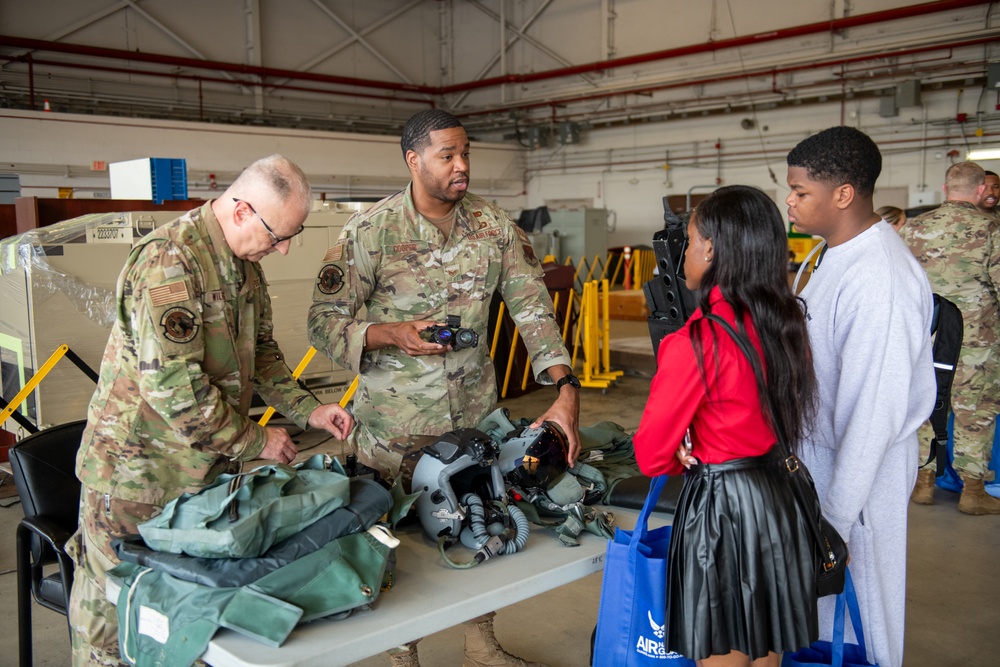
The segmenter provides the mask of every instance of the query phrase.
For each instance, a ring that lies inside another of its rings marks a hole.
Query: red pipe
[[[0,46],[67,53],[76,55],[152,63],[180,67],[217,70],[264,77],[288,78],[313,81],[331,84],[355,86],[398,91],[407,91],[433,95],[437,89],[433,87],[394,83],[296,71],[249,65],[115,49],[26,38],[4,35],[0,35]]]
[[[409,102],[434,106],[434,102],[428,99],[371,94],[348,91],[339,91],[310,87],[271,83],[250,79],[241,79],[233,80],[217,77],[146,70],[100,65],[73,63],[29,57],[0,55],[0,60],[15,61],[26,60],[31,63],[60,67],[117,73],[197,81],[199,85],[199,96],[201,96],[201,83],[206,82],[246,86],[255,86],[270,89],[290,90],[323,94],[372,99],[393,102]]]
[[[700,79],[686,80],[672,83],[625,90],[591,94],[504,107],[486,109],[456,115],[459,119],[550,106],[554,108],[558,106],[630,94],[644,94],[674,88],[704,85],[767,75],[771,76],[789,72],[889,58],[996,42],[996,37],[984,37],[945,44],[907,49],[889,52],[844,58],[779,68],[770,68]]]
[[[692,45],[671,49],[527,74],[513,74],[440,87],[371,80],[240,64],[139,52],[0,35],[0,46],[60,52],[86,56],[148,62],[172,66],[225,71],[267,77],[286,78],[315,81],[329,84],[412,92],[429,95],[441,95],[495,86],[507,83],[524,83],[600,71],[656,61],[826,32],[830,32],[882,22],[908,18],[984,4],[991,4],[990,0],[939,0],[920,4],[815,23],[718,41]]]

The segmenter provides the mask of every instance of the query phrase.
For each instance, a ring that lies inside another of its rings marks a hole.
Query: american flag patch
[[[190,297],[187,285],[184,281],[177,281],[148,289],[151,305],[155,307],[188,300]]]
[[[324,262],[335,261],[339,261],[342,257],[343,246],[338,243],[338,244],[328,249],[323,259]]]

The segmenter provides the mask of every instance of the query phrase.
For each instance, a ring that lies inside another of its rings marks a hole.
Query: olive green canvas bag
[[[138,530],[146,544],[154,550],[200,557],[257,557],[273,545],[300,531],[340,507],[349,503],[349,479],[344,475],[325,468],[323,455],[315,455],[297,467],[280,464],[267,465],[246,473],[220,475],[213,483],[194,494],[184,494],[169,503],[159,515],[139,525]]]

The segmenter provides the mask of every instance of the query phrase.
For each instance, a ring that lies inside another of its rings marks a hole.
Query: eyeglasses
[[[234,197],[233,201],[237,203],[243,202],[258,219],[271,237],[273,241],[271,245],[273,247],[302,233],[305,228],[303,224],[297,231],[290,235],[285,237],[278,237],[254,208],[250,203],[244,200]]]

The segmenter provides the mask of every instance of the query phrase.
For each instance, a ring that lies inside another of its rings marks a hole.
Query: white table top
[[[293,667],[347,665],[571,582],[603,569],[607,541],[589,533],[582,533],[578,548],[561,545],[554,532],[533,525],[525,550],[512,555],[496,557],[468,570],[453,570],[443,562],[434,543],[415,525],[400,531],[394,588],[380,594],[371,611],[358,612],[341,621],[319,620],[298,626],[280,648],[272,648],[232,631],[220,628],[202,659],[215,667],[237,667],[250,666]],[[633,527],[638,512],[617,508],[607,508],[615,514],[617,525],[627,529]],[[448,555],[457,560],[466,560],[472,553],[454,546]],[[650,519],[650,529],[667,524],[662,515]]]

